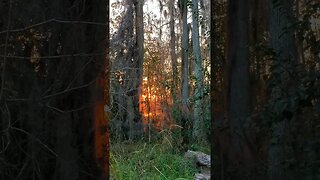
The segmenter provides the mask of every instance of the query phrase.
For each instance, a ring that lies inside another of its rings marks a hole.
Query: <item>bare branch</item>
[[[12,0],[10,0],[9,5],[9,10],[8,23],[7,27],[5,43],[4,52],[5,56],[7,53],[8,43],[9,35],[9,31],[11,24],[11,16],[12,4]],[[3,63],[1,79],[1,83],[0,98],[0,102],[1,102],[3,94],[4,87],[5,83],[5,78],[6,64],[7,58],[5,57],[3,57]]]
[[[84,72],[84,70],[87,66],[89,63],[93,62],[93,60],[91,59],[82,66],[84,67],[80,67],[82,68],[77,72],[76,76],[72,79],[67,87],[67,88],[71,88],[71,86],[73,83],[81,73],[83,70]]]
[[[56,157],[58,157],[58,154],[57,154],[45,144],[39,139],[34,136],[30,133],[22,129],[14,127],[11,127],[10,129],[18,131],[24,133],[29,136],[31,137],[44,147]]]
[[[89,104],[81,106],[81,107],[68,110],[63,110],[56,107],[51,106],[50,104],[46,104],[46,107],[62,114],[70,113],[78,111],[94,106],[94,103],[89,103]]]
[[[48,95],[43,97],[42,99],[46,99],[50,98],[54,96],[56,96],[72,91],[77,90],[82,88],[87,87],[93,84],[96,80],[95,78],[94,80],[86,84],[82,85],[72,88],[68,88],[62,91],[52,94]]]
[[[105,23],[98,22],[86,21],[79,21],[65,20],[61,20],[53,18],[48,20],[35,24],[22,28],[10,30],[9,29],[5,31],[1,31],[0,34],[0,35],[5,33],[18,32],[26,31],[27,30],[40,26],[50,23],[54,23],[71,24],[85,24],[94,25],[105,26],[109,26]]]
[[[88,54],[84,53],[72,54],[61,55],[49,56],[42,56],[36,58],[40,59],[55,59],[71,57],[87,57],[98,56],[106,54],[106,52],[103,52],[99,53],[94,53]],[[0,57],[6,58],[19,59],[31,59],[31,57],[18,56],[4,55],[0,55]]]
[[[78,86],[71,88],[67,88],[64,90],[57,92],[53,94],[50,94],[46,96],[41,97],[40,100],[44,100],[52,97],[61,95],[69,92],[83,88],[88,87],[97,81],[95,80],[97,79],[95,79],[90,82],[89,83]],[[14,99],[8,99],[6,100],[10,102],[21,101],[27,101],[31,99],[28,98],[18,98]]]

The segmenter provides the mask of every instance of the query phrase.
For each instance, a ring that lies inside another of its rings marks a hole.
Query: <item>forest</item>
[[[215,0],[211,7],[211,69],[211,78],[212,130],[212,143],[214,176],[218,179],[267,179],[271,180],[292,179],[303,179],[308,180],[320,178],[319,134],[320,106],[319,98],[320,88],[320,41],[320,1],[278,0],[229,0],[228,2]]]
[[[110,5],[110,105],[110,160],[110,168],[111,177],[115,179],[138,179],[142,178],[159,179],[193,178],[196,168],[190,165],[183,159],[183,155],[187,150],[204,151],[210,155],[210,113],[210,53],[209,49],[210,39],[210,0],[204,0],[191,2],[169,0],[147,1],[120,1],[112,0]],[[199,4],[199,6],[192,6],[192,3]]]
[[[227,180],[320,180],[320,2],[315,0],[105,0],[0,0],[0,180],[43,180],[168,179],[183,180],[187,179],[204,180],[212,179]]]

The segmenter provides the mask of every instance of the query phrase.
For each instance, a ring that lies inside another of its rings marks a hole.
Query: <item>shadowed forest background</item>
[[[320,178],[320,34],[320,3],[316,0],[206,0],[53,0],[0,0],[0,179],[54,179],[59,180],[100,179],[194,179],[201,173],[204,179],[209,179],[210,171],[186,158],[186,151],[200,151],[211,155],[212,178],[224,180],[253,180],[257,179],[280,180],[294,179],[311,180]]]
[[[319,1],[279,0],[230,0],[228,1],[214,1],[211,7],[212,14],[211,19],[211,38],[212,42],[211,51],[211,84],[213,135],[212,141],[213,161],[213,178],[218,179],[267,179],[271,180],[292,179],[320,179],[319,146],[320,78],[320,46]]]

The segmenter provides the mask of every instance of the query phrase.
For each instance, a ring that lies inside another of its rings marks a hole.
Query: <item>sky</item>
[[[155,14],[155,19],[159,19],[160,17],[160,8],[159,1],[157,0],[145,0],[143,12],[144,10],[144,13],[152,13],[154,16]],[[110,0],[110,9],[111,8],[109,12],[110,12],[110,17],[111,19],[115,17],[116,16],[112,13],[116,10],[117,12],[115,13],[120,13],[124,11],[124,7],[120,9],[114,9],[111,5],[113,3],[118,2],[122,2],[125,0]],[[165,38],[165,32],[168,31],[167,26],[163,26],[163,30],[164,34],[163,33],[163,38]],[[111,23],[110,25],[111,29],[111,34],[113,34],[117,27],[113,27]],[[157,33],[159,33],[155,31],[153,36],[157,36]],[[145,19],[144,19],[145,21],[147,20]]]
[[[145,0],[144,7],[144,12],[153,12],[154,16],[155,14],[157,18],[158,17],[160,16],[159,8],[159,4],[157,0]],[[110,0],[109,3],[109,7],[111,7],[110,11],[109,11],[111,19],[112,17],[112,13],[114,10],[111,6],[111,4],[117,2],[121,2],[125,0]],[[118,13],[122,12],[125,9],[120,9],[122,10],[118,10]]]
[[[144,9],[144,11],[149,12],[153,10],[156,15],[159,15],[159,4],[157,0],[145,0]],[[109,6],[110,5],[115,2],[120,1],[125,1],[123,0],[110,0],[109,2]],[[112,10],[113,9],[110,9],[110,13]]]

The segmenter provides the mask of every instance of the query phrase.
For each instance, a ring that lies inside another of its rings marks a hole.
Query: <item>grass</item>
[[[180,154],[174,151],[174,147],[171,146],[162,142],[156,143],[134,142],[121,142],[119,143],[111,144],[111,151],[110,155],[111,165],[110,174],[111,172],[111,179],[124,180],[134,180],[139,179],[144,180],[149,180],[153,179],[158,180],[189,180],[193,179],[195,174],[197,170],[187,161],[183,158],[183,154]]]

